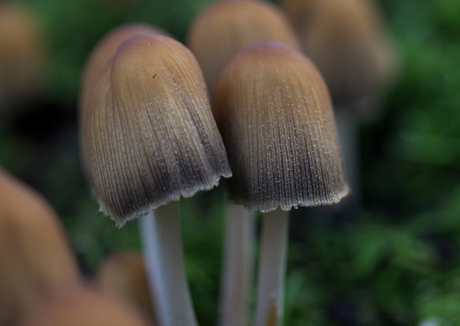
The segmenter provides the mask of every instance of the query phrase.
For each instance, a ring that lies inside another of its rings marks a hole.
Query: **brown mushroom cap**
[[[46,50],[46,41],[40,18],[33,11],[21,5],[6,3],[0,3],[0,109],[4,110],[2,103],[2,95],[8,101],[17,100],[21,100],[39,90],[43,80],[43,72]]]
[[[281,6],[284,11],[289,19],[293,26],[297,27],[301,24],[308,20],[309,16],[313,11],[317,3],[322,0],[281,0]]]
[[[338,103],[352,103],[363,99],[373,94],[377,88],[390,81],[394,76],[397,64],[396,54],[393,45],[385,27],[384,21],[378,7],[372,1],[366,0],[285,0],[286,7],[291,9],[288,13],[293,23],[306,54],[316,65],[324,77],[334,99]]]
[[[91,53],[85,64],[82,75],[80,88],[79,105],[80,142],[80,154],[82,158],[82,163],[83,171],[87,180],[88,184],[91,184],[90,175],[86,154],[84,134],[84,128],[87,112],[89,109],[88,100],[89,96],[92,92],[92,88],[94,83],[106,64],[115,53],[120,44],[132,37],[141,34],[158,34],[168,36],[167,32],[155,27],[145,24],[126,24],[118,27],[109,32],[96,46]]]
[[[168,33],[156,27],[145,24],[127,24],[116,28],[109,32],[95,47],[89,56],[84,68],[81,81],[81,86],[80,105],[84,105],[91,88],[94,82],[107,62],[115,53],[120,44],[132,37],[141,34],[151,33],[168,36]],[[80,114],[83,114],[82,109]]]
[[[170,38],[157,35],[138,35],[121,44],[113,58],[104,69],[95,85],[89,100],[90,109],[85,127],[89,164],[95,189],[101,209],[106,212],[121,226],[127,221],[146,214],[151,209],[185,197],[190,197],[200,190],[207,190],[217,185],[221,175],[228,178],[231,174],[222,140],[211,112],[207,91],[202,73],[194,56],[185,46]]]
[[[154,320],[152,309],[153,305],[150,296],[144,261],[140,254],[133,252],[121,252],[112,255],[102,263],[98,270],[97,274],[95,278],[97,286],[103,293],[125,301],[140,309],[147,316]]]
[[[259,1],[240,1],[224,1],[213,4],[195,20],[189,32],[187,45],[196,56],[202,68],[212,99],[214,99],[218,79],[226,64],[240,51],[250,45],[271,41],[278,41],[300,49],[299,43],[294,32],[287,19],[281,11],[271,4]]]
[[[97,293],[83,288],[70,288],[62,291],[52,296],[46,298],[32,308],[29,312],[18,325],[21,326],[147,326],[146,322],[137,314],[135,310],[103,295]]]
[[[43,198],[27,187],[0,170],[0,325],[9,325],[25,312],[28,307],[45,295],[55,291],[63,286],[80,282],[77,262],[66,238],[61,224],[55,212]]]
[[[283,210],[289,210],[293,207],[326,205],[339,202],[349,191],[344,175],[332,104],[327,88],[320,74],[308,59],[292,48],[277,42],[271,42],[250,47],[237,55],[228,65],[219,79],[216,102],[217,106],[217,121],[225,143],[234,177],[229,180],[231,198],[251,210],[258,209],[263,212],[269,212],[279,207]]]

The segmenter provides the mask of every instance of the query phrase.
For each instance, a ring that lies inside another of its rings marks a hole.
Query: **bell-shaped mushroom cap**
[[[103,293],[125,301],[141,310],[147,316],[154,320],[152,309],[153,305],[150,296],[144,261],[140,254],[133,252],[121,252],[111,256],[106,260],[102,264],[99,268],[96,277],[96,285]]]
[[[25,316],[18,325],[21,326],[147,326],[147,324],[137,312],[132,308],[112,299],[87,289],[75,287],[76,288],[66,289],[52,296],[46,298],[31,309]]]
[[[210,109],[209,100],[203,76],[198,64],[192,53],[185,46],[170,38],[157,35],[139,35],[123,43],[100,76],[89,99],[90,110],[86,122],[86,145],[93,183],[101,209],[112,217],[120,228],[128,220],[147,214],[149,209],[179,200],[181,196],[190,197],[200,190],[207,190],[217,185],[221,176],[230,177],[231,173],[223,143]]]
[[[111,31],[100,41],[98,43],[91,53],[84,67],[81,81],[80,106],[84,105],[88,93],[95,80],[107,62],[115,53],[120,44],[132,37],[141,34],[158,34],[168,36],[167,32],[155,27],[145,24],[130,24],[126,25],[120,26]]]
[[[32,304],[43,296],[60,288],[60,287],[78,283],[80,279],[76,259],[72,252],[56,213],[43,198],[27,187],[0,170],[0,325],[10,325]]]
[[[230,179],[230,195],[233,200],[244,205],[250,210],[258,209],[263,212],[269,212],[279,207],[283,210],[289,210],[293,207],[327,205],[339,202],[349,191],[344,175],[333,110],[327,88],[320,74],[309,60],[292,48],[276,42],[271,42],[250,47],[239,54],[229,63],[219,79],[216,102],[217,106],[217,121],[225,143],[234,177]]]
[[[219,76],[229,61],[239,52],[246,47],[254,44],[272,41],[278,41],[294,47],[300,48],[297,38],[287,19],[281,11],[271,4],[259,1],[222,1],[211,6],[196,19],[189,32],[187,45],[196,56],[202,68],[212,99],[214,99]]]
[[[394,76],[397,64],[395,49],[387,32],[379,9],[371,0],[307,0],[316,3],[304,11],[303,19],[299,19],[301,7],[297,12],[295,27],[306,54],[316,65],[324,77],[334,99],[338,103],[352,103],[366,98],[375,92],[377,88],[390,81]]]
[[[90,106],[87,104],[88,98],[91,93],[92,87],[97,77],[109,60],[115,53],[120,44],[132,37],[141,34],[157,34],[167,36],[167,32],[155,27],[145,24],[127,24],[116,28],[108,33],[96,46],[88,58],[84,68],[81,80],[79,102],[80,145],[80,150],[82,161],[83,171],[88,182],[90,184],[90,176],[86,154],[84,134],[84,128],[87,112]]]

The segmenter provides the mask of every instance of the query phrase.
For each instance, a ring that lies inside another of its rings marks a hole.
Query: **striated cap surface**
[[[129,24],[120,26],[110,31],[95,47],[89,56],[83,70],[81,80],[79,100],[79,112],[80,140],[80,154],[82,158],[82,163],[83,171],[89,185],[91,183],[89,173],[88,161],[86,156],[84,127],[87,113],[89,107],[88,103],[88,98],[92,91],[93,84],[109,60],[115,53],[117,49],[122,43],[130,38],[140,34],[156,34],[168,36],[166,32],[156,27],[145,24]]]
[[[229,63],[219,79],[216,102],[217,106],[217,121],[225,143],[234,177],[230,179],[230,194],[233,200],[244,205],[250,210],[258,209],[263,212],[268,212],[280,207],[283,211],[300,206],[314,206],[338,203],[349,191],[344,175],[333,110],[329,93],[321,76],[310,61],[292,48],[275,42],[253,46],[241,52]]]
[[[156,35],[139,35],[128,40],[119,47],[114,57],[104,68],[95,84],[89,99],[89,108],[85,129],[89,164],[96,194],[102,211],[108,213],[120,227],[127,221],[146,214],[148,210],[178,200],[182,197],[192,197],[197,191],[210,189],[217,185],[221,176],[230,177],[231,173],[222,140],[212,115],[204,79],[198,64],[192,53],[180,43],[168,37]]]
[[[192,25],[188,38],[188,45],[197,58],[203,70],[210,92],[212,100],[214,99],[218,79],[226,64],[240,51],[250,45],[271,41],[278,41],[300,49],[300,46],[295,34],[284,14],[273,5],[257,1],[238,1],[223,1],[212,5],[199,16]]]

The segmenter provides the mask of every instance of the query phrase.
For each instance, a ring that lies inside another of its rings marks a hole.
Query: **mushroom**
[[[188,36],[187,44],[196,57],[202,68],[211,96],[212,102],[214,102],[218,78],[228,62],[239,52],[246,47],[258,43],[276,41],[284,43],[300,49],[300,44],[296,37],[295,33],[281,10],[269,3],[258,1],[234,0],[236,1],[224,1],[213,4],[197,17],[192,24]]]
[[[222,139],[212,116],[206,87],[202,73],[193,54],[179,42],[164,36],[143,34],[134,37],[121,44],[113,58],[106,64],[94,86],[88,102],[89,109],[84,129],[91,177],[101,210],[110,215],[115,221],[118,227],[122,227],[126,222],[142,216],[140,227],[149,279],[153,293],[155,310],[159,325],[196,325],[185,274],[177,202],[182,197],[191,197],[198,191],[211,189],[217,185],[221,176],[230,177],[231,173]]]
[[[120,44],[132,37],[140,34],[149,33],[168,36],[168,33],[156,27],[145,24],[128,24],[120,26],[112,30],[101,40],[98,43],[89,56],[83,70],[81,80],[79,100],[79,110],[80,130],[79,134],[81,138],[80,141],[80,153],[82,161],[83,172],[87,181],[88,185],[91,185],[88,163],[86,156],[84,133],[84,120],[85,122],[88,107],[87,102],[90,93],[94,83],[101,71],[108,61],[115,53]]]
[[[102,292],[106,294],[125,301],[137,308],[149,319],[154,320],[152,305],[144,262],[141,255],[135,252],[119,252],[108,257],[99,267],[95,279],[96,286]]]
[[[242,51],[227,65],[218,82],[216,101],[216,119],[226,147],[233,176],[229,181],[230,199],[250,210],[259,210],[264,213],[258,283],[258,294],[255,326],[280,325],[283,313],[284,282],[288,228],[288,213],[291,208],[336,204],[348,194],[349,190],[344,175],[331,100],[326,86],[320,74],[309,60],[292,48],[276,41],[252,46]]]
[[[195,20],[190,30],[187,43],[201,65],[210,91],[212,100],[214,100],[218,77],[228,62],[239,52],[247,46],[268,41],[278,41],[300,49],[300,44],[287,19],[279,9],[272,4],[256,1],[241,1],[225,1],[213,4],[201,13]],[[249,312],[251,293],[253,281],[254,220],[250,213],[242,206],[230,203],[227,208],[224,246],[225,250],[222,274],[222,282],[220,312],[220,326],[232,326],[247,325],[249,318]]]
[[[330,90],[336,110],[337,125],[348,179],[353,190],[351,197],[338,207],[339,212],[359,205],[361,198],[359,172],[359,147],[358,130],[359,118],[374,119],[380,114],[377,96],[380,90],[394,79],[397,71],[397,57],[395,47],[385,25],[382,13],[376,2],[372,0],[284,0],[284,6],[291,21],[296,30],[306,55],[313,61],[323,75]]]
[[[342,106],[354,106],[359,109],[359,103],[368,101],[375,93],[377,89],[394,77],[396,65],[395,51],[391,40],[387,32],[380,10],[374,1],[364,0],[307,0],[299,1],[285,0],[286,6],[297,4],[297,10],[291,9],[291,17],[298,34],[306,55],[314,62],[324,77],[329,88],[335,104]],[[302,6],[306,1],[309,6]]]
[[[76,259],[65,236],[64,231],[57,215],[47,202],[38,194],[0,169],[0,325],[13,325],[22,314],[44,296],[66,286],[77,284],[81,282]]]
[[[23,316],[18,326],[119,326],[147,326],[148,324],[138,314],[136,310],[124,305],[118,301],[90,290],[83,287],[74,287],[65,289],[45,298],[30,309],[28,313]]]
[[[43,82],[43,71],[45,63],[46,51],[46,40],[45,35],[40,17],[30,9],[22,5],[5,2],[0,4],[0,122],[11,116],[17,115],[18,109],[27,109],[27,105],[23,105],[25,101],[29,100],[38,93]]]
[[[84,114],[84,103],[86,102],[89,91],[101,70],[107,62],[115,53],[120,44],[132,37],[141,34],[150,33],[168,36],[168,33],[157,27],[154,27],[147,24],[136,23],[134,24],[128,24],[120,26],[108,32],[98,43],[92,51],[87,60],[84,67],[81,80],[80,99],[81,114]]]

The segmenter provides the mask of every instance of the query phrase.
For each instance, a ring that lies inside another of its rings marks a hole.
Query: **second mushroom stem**
[[[287,245],[289,220],[288,213],[278,208],[277,210],[263,214],[262,234],[259,265],[257,303],[254,326],[278,326],[282,325],[284,306],[284,298],[285,280],[287,256]]]
[[[223,272],[221,302],[221,315],[220,326],[245,326],[249,325],[250,305],[254,265],[253,260],[255,236],[254,235],[254,217],[243,206],[229,203],[227,207],[224,265]]]
[[[139,224],[144,257],[146,266],[146,270],[150,286],[153,303],[158,326],[198,326],[193,308],[185,271],[180,225],[180,221],[176,202],[172,202],[164,206],[160,207],[154,211],[152,209],[149,214],[141,218]]]

